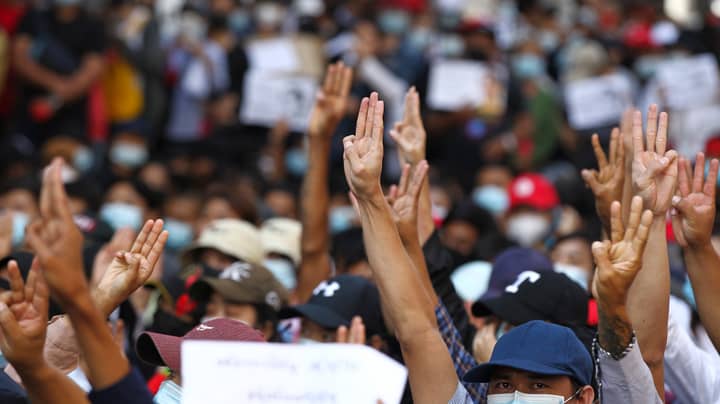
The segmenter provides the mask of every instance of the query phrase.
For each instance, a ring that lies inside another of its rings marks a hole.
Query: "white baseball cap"
[[[185,251],[182,256],[182,260],[186,265],[195,258],[196,253],[200,250],[208,248],[214,249],[222,253],[251,264],[261,265],[265,255],[257,227],[248,222],[236,219],[220,219],[214,221],[207,225],[196,241],[191,244]]]
[[[296,220],[285,218],[273,218],[265,221],[262,225],[260,231],[260,237],[265,255],[274,253],[286,256],[291,259],[296,268],[300,263],[301,257],[301,241],[302,227],[300,223]]]

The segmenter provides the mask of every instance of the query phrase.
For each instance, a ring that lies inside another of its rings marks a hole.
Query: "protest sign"
[[[268,71],[291,72],[295,72],[299,70],[301,65],[296,47],[291,38],[284,37],[274,39],[252,40],[246,46],[248,58],[251,69],[255,69]]]
[[[240,111],[240,119],[243,123],[270,127],[282,119],[287,120],[291,129],[295,131],[304,131],[307,127],[315,99],[317,88],[317,80],[313,77],[297,75],[289,75],[268,71],[251,70],[246,73],[244,84],[244,92],[242,105]]]
[[[714,56],[709,53],[696,56],[667,61],[660,64],[657,71],[657,79],[668,107],[672,109],[685,110],[716,103],[720,83],[717,63]]]
[[[602,127],[619,121],[625,109],[633,104],[632,83],[626,76],[619,74],[607,75],[569,82],[565,88],[565,101],[569,122],[573,129],[580,130]]]
[[[335,403],[350,404],[376,404],[379,400],[386,404],[395,404],[400,401],[405,385],[407,371],[402,365],[373,349],[363,345],[349,344],[296,345],[284,344],[207,341],[183,341],[182,349],[183,404],[233,404],[237,403],[254,404],[310,403],[325,404]]]
[[[455,111],[467,106],[478,107],[485,102],[488,77],[488,69],[483,63],[469,60],[440,60],[433,64],[430,71],[427,103],[430,108],[445,111]]]

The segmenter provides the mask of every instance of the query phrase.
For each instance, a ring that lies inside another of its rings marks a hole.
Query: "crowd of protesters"
[[[481,0],[286,0],[0,0],[0,367],[0,403],[178,403],[182,401],[181,344],[189,339],[297,344],[340,343],[368,345],[404,365],[409,373],[402,403],[720,403],[720,249],[720,227],[715,225],[720,145],[720,2],[665,1]]]

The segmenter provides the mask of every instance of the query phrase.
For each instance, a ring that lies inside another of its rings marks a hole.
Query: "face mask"
[[[515,393],[497,394],[492,394],[487,396],[487,404],[561,404],[565,403],[574,397],[574,396],[565,401],[563,396],[547,394],[527,394],[516,391]]]
[[[351,228],[355,217],[355,213],[354,209],[350,206],[339,206],[331,208],[329,215],[329,222],[330,230],[332,234],[337,234]]]
[[[182,400],[182,388],[175,383],[169,380],[166,380],[161,384],[159,389],[152,401],[157,404],[180,404]]]
[[[264,3],[257,6],[255,10],[255,17],[259,25],[270,27],[274,27],[279,25],[282,20],[283,16],[283,10],[275,4]]]
[[[295,269],[292,263],[286,259],[276,258],[269,258],[264,260],[263,264],[275,277],[287,290],[294,290],[297,283]]]
[[[487,210],[496,216],[501,215],[506,211],[509,205],[509,200],[507,192],[504,188],[492,185],[484,186],[474,189],[472,197],[475,204]]]
[[[546,69],[544,60],[536,55],[535,54],[523,53],[515,56],[512,60],[512,68],[515,75],[522,79],[536,78],[544,75]]]
[[[538,37],[538,42],[542,48],[547,54],[555,50],[558,46],[560,41],[558,36],[555,32],[551,31],[541,31]]]
[[[285,158],[285,163],[288,171],[295,176],[300,177],[304,176],[307,170],[308,165],[307,156],[304,150],[296,148],[287,151]]]
[[[139,230],[142,223],[143,218],[141,209],[137,206],[125,203],[105,203],[100,210],[100,218],[109,224],[115,230],[127,227],[137,231]]]
[[[148,160],[148,152],[144,147],[139,145],[126,143],[118,143],[111,148],[109,156],[113,163],[131,168],[137,168],[143,165]]]
[[[25,229],[29,221],[28,215],[24,213],[15,211],[16,212],[12,212],[13,218],[12,240],[12,244],[13,248],[19,247],[24,240],[25,236]]]
[[[407,40],[408,40],[409,46],[418,51],[425,50],[429,45],[432,39],[432,30],[425,28],[417,28],[410,33]]]
[[[588,291],[589,277],[589,273],[585,270],[579,267],[571,265],[556,263],[554,267],[555,272],[564,274],[565,275],[580,286],[587,292]]]
[[[78,179],[79,175],[78,171],[73,167],[67,164],[63,164],[61,168],[61,178],[64,184],[75,182]]]
[[[73,157],[73,166],[79,171],[83,173],[90,171],[92,169],[94,162],[94,156],[88,147],[83,147],[76,150]]]
[[[502,321],[498,326],[496,332],[496,339],[498,340],[503,336],[504,336],[506,332],[510,329],[510,324],[504,321]]]
[[[298,340],[298,344],[301,345],[313,345],[320,344],[319,342],[308,338],[300,337]]]
[[[433,204],[431,207],[431,213],[434,220],[442,222],[446,218],[448,214],[448,210],[446,207],[439,205]]]
[[[508,220],[507,227],[507,237],[516,242],[523,247],[531,247],[542,241],[548,234],[551,225],[549,221],[542,215],[534,213],[521,213],[513,216]]]
[[[167,245],[169,249],[177,251],[182,249],[191,243],[193,239],[193,230],[190,224],[174,219],[165,219],[164,227],[168,232],[168,236]]]
[[[683,286],[683,294],[686,299],[693,309],[697,310],[696,302],[695,300],[694,291],[690,282],[689,278],[687,278]]]
[[[408,14],[398,10],[389,10],[381,13],[378,18],[378,24],[383,32],[391,34],[402,34],[407,30],[409,23],[409,19]]]
[[[228,24],[230,28],[234,33],[238,34],[242,34],[246,33],[249,29],[251,24],[251,18],[245,11],[241,10],[234,10],[228,17]]]
[[[638,75],[643,79],[648,79],[652,77],[655,73],[658,67],[662,61],[662,59],[658,57],[653,55],[639,57],[635,63],[634,62],[633,68]]]
[[[294,5],[297,12],[300,16],[306,16],[317,17],[323,14],[325,10],[325,6],[323,0],[296,0]]]

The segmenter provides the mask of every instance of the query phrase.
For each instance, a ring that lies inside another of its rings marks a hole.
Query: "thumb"
[[[596,264],[599,269],[603,269],[611,267],[612,265],[609,258],[609,254],[608,247],[605,243],[599,242],[594,242],[592,245],[592,251]]]
[[[682,229],[682,220],[675,208],[673,208],[671,216],[673,233],[678,244],[683,248],[688,246],[688,244]]]
[[[586,184],[595,192],[599,184],[597,180],[597,176],[598,174],[596,170],[590,170],[586,169],[581,171],[581,175]]]
[[[687,198],[683,198],[678,195],[674,195],[671,202],[673,207],[676,211],[682,215],[686,214],[691,213],[693,206]]]

